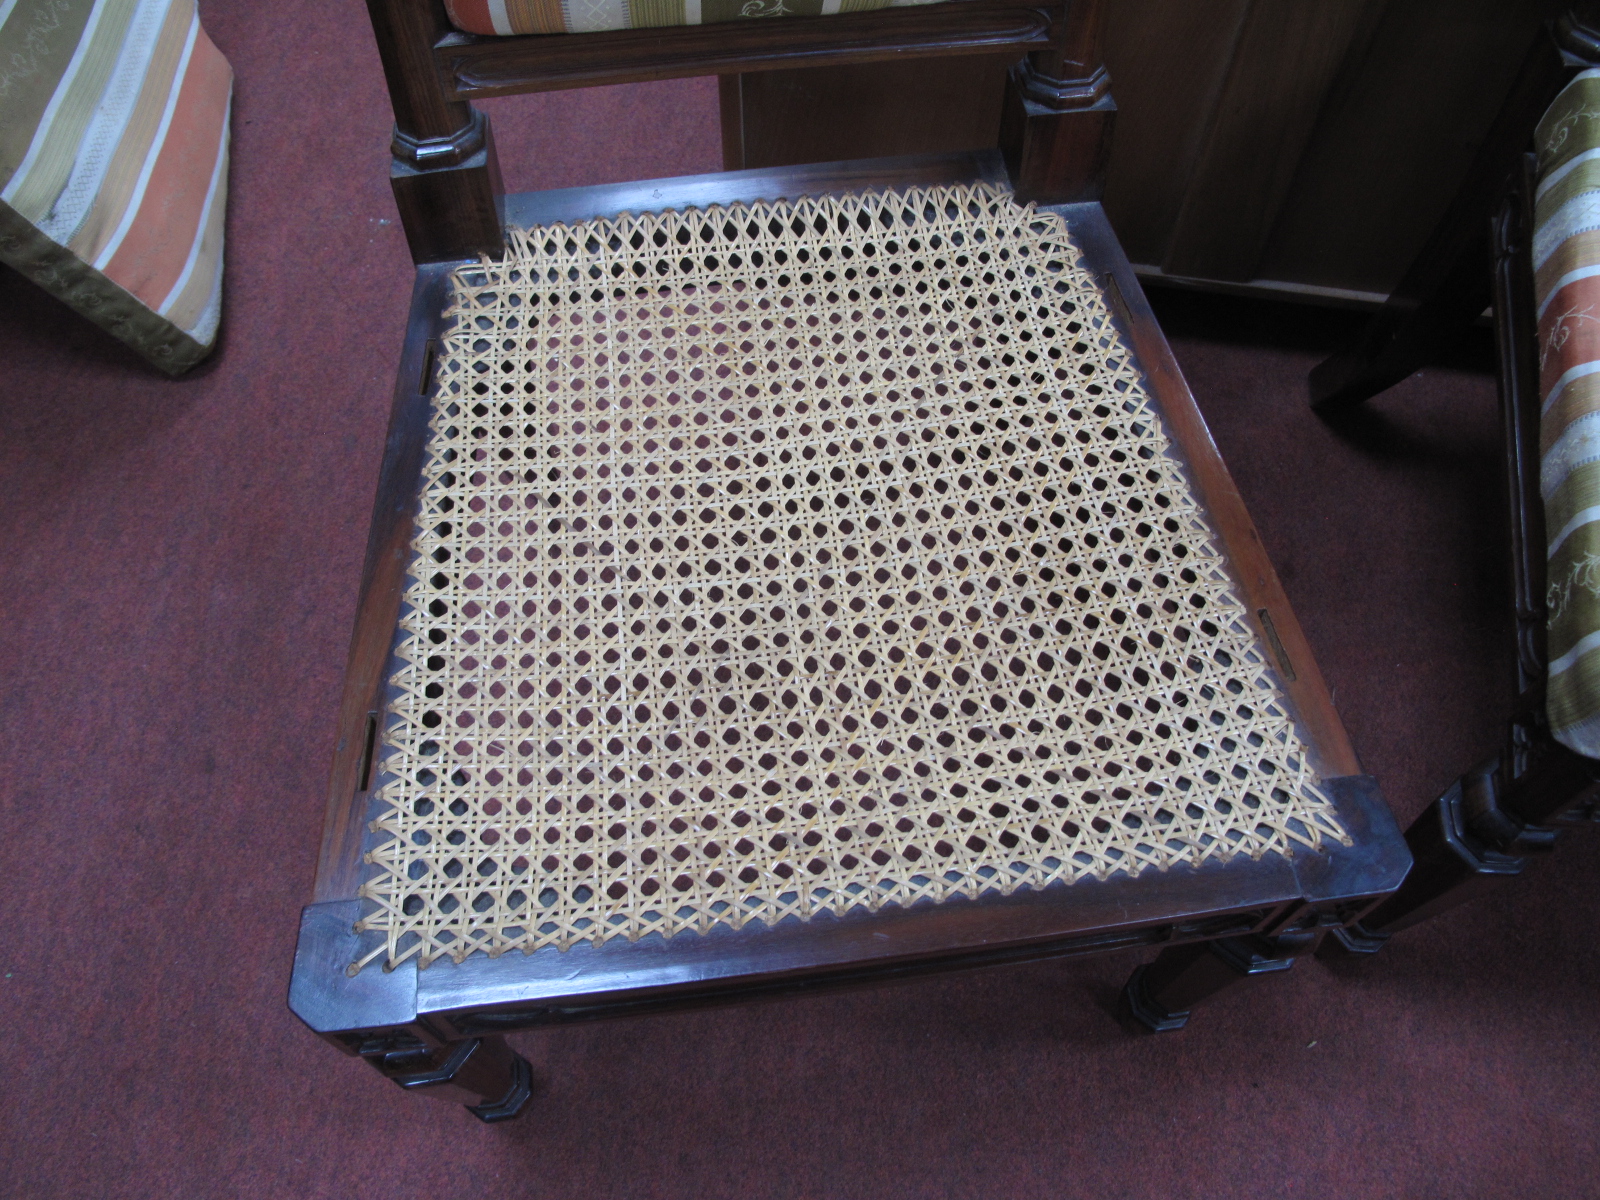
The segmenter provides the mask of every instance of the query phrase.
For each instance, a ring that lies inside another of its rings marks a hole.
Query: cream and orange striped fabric
[[[1536,129],[1540,179],[1536,189],[1533,258],[1540,338],[1541,476],[1548,540],[1548,719],[1555,738],[1576,752],[1600,759],[1600,71],[1586,70],[1560,93]]]
[[[0,0],[0,260],[4,260],[172,374],[203,360],[215,341],[220,315],[232,69],[201,28],[194,0]]]
[[[465,32],[487,35],[586,33],[632,28],[707,24],[733,20],[796,16],[816,16],[936,3],[941,0],[444,0],[452,22]]]

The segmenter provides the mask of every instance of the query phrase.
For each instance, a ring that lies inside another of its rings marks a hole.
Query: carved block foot
[[[1298,934],[1278,939],[1255,936],[1223,938],[1166,947],[1154,962],[1135,971],[1121,996],[1126,1013],[1153,1032],[1168,1032],[1183,1028],[1197,1003],[1247,979],[1277,974],[1292,967],[1295,956],[1308,946],[1309,937]]]
[[[1162,1007],[1150,997],[1147,980],[1149,966],[1143,965],[1135,969],[1121,993],[1121,1009],[1124,1014],[1152,1032],[1169,1032],[1178,1030],[1184,1027],[1190,1016],[1190,1010],[1170,1011]]]
[[[373,1040],[360,1051],[362,1057],[401,1088],[430,1097],[464,1104],[473,1115],[489,1124],[517,1116],[532,1092],[531,1066],[498,1035],[433,1045],[414,1034],[402,1033]]]
[[[532,1067],[521,1055],[514,1055],[512,1066],[512,1083],[506,1094],[494,1102],[467,1106],[469,1112],[485,1123],[496,1123],[513,1119],[518,1116],[532,1092]]]
[[[1369,929],[1360,921],[1348,926],[1338,927],[1329,930],[1315,953],[1318,958],[1325,960],[1341,957],[1370,957],[1378,953],[1389,940],[1389,934]]]

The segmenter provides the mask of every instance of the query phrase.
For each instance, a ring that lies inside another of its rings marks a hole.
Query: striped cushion
[[[1555,738],[1578,753],[1600,758],[1600,70],[1586,70],[1564,89],[1538,124],[1536,138],[1539,161],[1533,254],[1539,320],[1541,419],[1541,481],[1548,537],[1549,675],[1547,714]]]
[[[632,28],[691,25],[750,18],[827,15],[936,3],[941,0],[444,0],[452,23],[465,32],[487,35],[585,33]]]
[[[174,375],[206,357],[215,340],[219,319],[232,69],[200,27],[194,0],[0,0],[0,258]]]

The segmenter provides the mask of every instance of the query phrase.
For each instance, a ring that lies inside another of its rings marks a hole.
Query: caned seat
[[[1372,781],[1361,773],[1277,581],[1093,193],[1109,110],[1101,70],[1075,107],[1042,111],[1015,75],[1008,151],[755,171],[508,197],[480,253],[420,264],[344,705],[316,902],[306,909],[290,1004],[313,1028],[406,1086],[465,1096],[484,1120],[513,1115],[527,1095],[528,1071],[500,1034],[577,1020],[1101,949],[1174,943],[1129,983],[1127,1010],[1152,1029],[1181,1027],[1193,1002],[1230,981],[1285,970],[1325,926],[1353,922],[1400,881],[1409,861]],[[420,222],[423,167],[396,167],[402,212]],[[464,160],[425,180],[435,196],[493,172]],[[849,36],[853,22],[912,13],[819,19]]]
[[[931,901],[1350,843],[1290,721],[1286,699],[1141,377],[1060,217],[1015,204],[1003,190],[981,184],[618,218],[514,233],[503,262],[458,269],[440,364],[380,763],[381,840],[363,928],[384,930],[386,963],[687,933]]]

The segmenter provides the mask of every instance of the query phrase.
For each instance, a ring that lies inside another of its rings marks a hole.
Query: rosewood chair
[[[1320,364],[1310,376],[1312,404],[1330,418],[1403,380],[1492,304],[1495,319],[1513,586],[1516,676],[1505,742],[1497,752],[1461,775],[1405,833],[1416,864],[1401,888],[1365,918],[1337,931],[1325,945],[1331,953],[1375,954],[1393,933],[1498,887],[1499,882],[1521,874],[1533,856],[1553,848],[1558,827],[1593,823],[1600,762],[1557,741],[1548,709],[1547,526],[1541,487],[1541,413],[1544,392],[1561,376],[1562,330],[1541,331],[1535,284],[1534,210],[1539,164],[1535,125],[1580,72],[1600,66],[1600,5],[1581,2],[1541,32],[1451,208],[1382,310],[1372,318],[1355,347]]]
[[[1274,572],[1098,202],[1114,111],[1099,53],[1100,4],[969,0],[914,9],[570,35],[487,37],[453,31],[440,0],[369,0],[396,114],[393,187],[418,269],[351,651],[314,900],[304,911],[289,1004],[313,1030],[406,1088],[463,1100],[484,1121],[515,1116],[532,1083],[506,1032],[1120,948],[1160,947],[1123,992],[1129,1014],[1150,1029],[1178,1029],[1199,1000],[1238,980],[1282,972],[1326,930],[1354,922],[1402,880],[1410,860],[1373,780],[1362,773]],[[473,97],[633,80],[1004,50],[1014,53],[997,153],[823,164],[502,197],[490,130]]]

